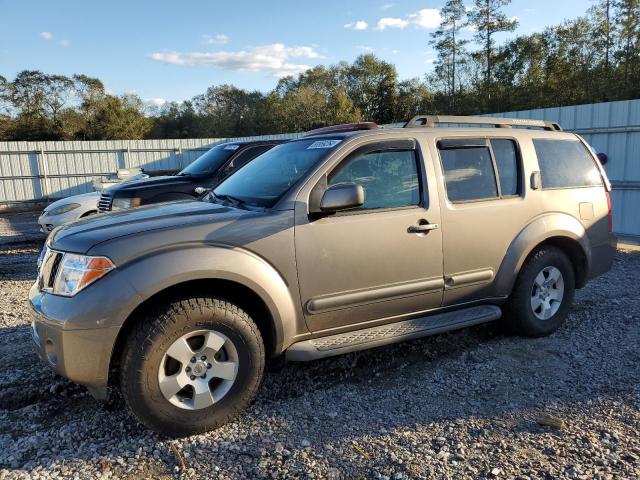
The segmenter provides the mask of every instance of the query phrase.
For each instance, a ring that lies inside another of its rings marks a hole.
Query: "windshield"
[[[261,155],[243,167],[218,186],[214,191],[215,195],[221,197],[232,197],[245,203],[262,207],[272,207],[295,183],[309,172],[319,161],[327,156],[341,141],[340,139],[311,139],[291,142],[279,145]]]
[[[213,148],[198,158],[179,173],[179,175],[206,175],[214,173],[238,150],[239,145],[229,144],[223,144]]]

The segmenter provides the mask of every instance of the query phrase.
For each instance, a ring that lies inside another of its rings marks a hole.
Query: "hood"
[[[72,203],[77,203],[83,205],[92,204],[95,211],[95,207],[100,196],[100,192],[91,192],[89,193],[81,194],[68,197],[54,202],[47,206],[43,211],[48,212],[60,206],[68,205]]]
[[[181,201],[169,204],[159,204],[91,216],[74,223],[57,228],[51,234],[48,242],[50,247],[56,250],[78,253],[86,253],[97,244],[120,237],[167,229],[181,229],[185,231],[189,226],[229,222],[245,216],[254,216],[262,214],[261,212],[249,211],[203,201]]]
[[[193,183],[194,179],[199,177],[181,176],[176,175],[174,176],[163,176],[144,178],[136,180],[124,182],[110,187],[108,187],[108,192],[112,194],[116,192],[135,191],[143,191],[146,189],[152,189],[160,187],[175,186],[184,185]]]

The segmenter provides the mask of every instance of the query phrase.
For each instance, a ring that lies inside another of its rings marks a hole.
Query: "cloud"
[[[384,30],[387,28],[397,28],[404,29],[409,25],[409,21],[399,18],[384,17],[378,20],[376,28],[378,30]]]
[[[377,23],[376,30],[384,30],[388,28],[396,28],[403,29],[412,24],[415,28],[432,29],[436,28],[440,25],[442,18],[439,10],[434,8],[425,8],[413,13],[406,15],[406,18],[388,17],[380,18]]]
[[[203,35],[203,37],[206,41],[206,43],[211,44],[215,44],[220,45],[229,43],[230,39],[230,37],[224,34],[220,33],[217,34],[212,36],[207,34]]]
[[[169,101],[163,98],[151,98],[149,99],[145,99],[144,101],[146,105],[158,107],[162,106],[167,103]]]
[[[383,10],[387,10],[393,7],[395,5],[392,3],[386,3],[388,4],[383,4],[380,8]]]
[[[41,37],[46,40],[49,41],[53,39],[53,35],[52,33],[47,31],[44,31],[40,33],[40,35]]]
[[[310,68],[309,65],[289,62],[291,58],[317,59],[322,57],[313,47],[305,46],[289,46],[279,43],[254,47],[249,50],[209,52],[192,52],[188,53],[176,52],[155,52],[150,55],[153,60],[176,65],[201,66],[212,66],[228,70],[258,72],[266,72],[278,77],[297,74]]]
[[[432,8],[427,8],[419,10],[418,12],[409,15],[410,22],[417,27],[421,28],[432,29],[436,28],[441,24],[442,18],[439,10]]]
[[[374,49],[372,47],[364,45],[356,45],[355,48],[366,53],[373,53],[374,51]]]
[[[366,30],[368,27],[368,23],[362,20],[358,20],[360,21],[352,22],[348,23],[344,25],[344,28],[356,30]]]

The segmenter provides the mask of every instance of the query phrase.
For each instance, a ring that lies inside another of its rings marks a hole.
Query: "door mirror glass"
[[[365,198],[364,190],[362,186],[354,183],[340,183],[330,186],[324,193],[321,202],[320,209],[324,212],[334,212],[353,208],[360,207],[364,204]]]
[[[597,153],[597,157],[601,165],[603,165],[607,164],[608,160],[608,155],[604,153]]]

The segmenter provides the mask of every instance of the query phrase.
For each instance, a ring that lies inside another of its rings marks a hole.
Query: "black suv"
[[[286,140],[260,140],[254,141],[235,142],[219,144],[200,157],[176,175],[153,177],[111,187],[104,191],[98,203],[98,212],[105,212],[118,209],[124,209],[162,202],[195,199],[202,193],[198,188],[207,189],[213,188],[247,163],[276,145],[283,143]]]

